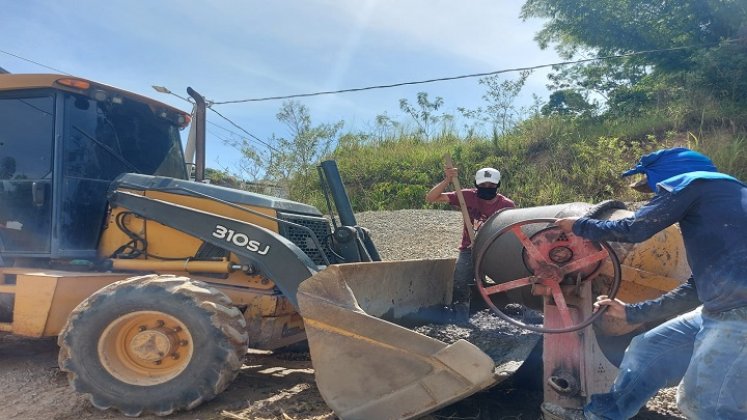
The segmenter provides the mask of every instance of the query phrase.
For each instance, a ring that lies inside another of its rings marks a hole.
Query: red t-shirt
[[[477,197],[477,188],[463,189],[462,192],[467,209],[472,223],[477,229],[491,216],[500,209],[516,207],[514,202],[503,195],[499,194],[492,200],[484,200]],[[467,230],[466,225],[463,230],[462,241],[459,250],[469,249],[471,242]],[[449,200],[449,204],[459,209],[459,201],[456,192],[445,193]]]

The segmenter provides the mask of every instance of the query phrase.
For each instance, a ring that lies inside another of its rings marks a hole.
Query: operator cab
[[[185,179],[187,175],[179,132],[188,122],[188,116],[183,112],[138,95],[85,80],[56,75],[22,75],[2,74],[0,80],[0,257],[81,258],[94,258],[106,214],[107,192],[112,180],[123,173],[135,173]]]

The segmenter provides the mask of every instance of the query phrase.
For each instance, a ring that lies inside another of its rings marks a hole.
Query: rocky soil
[[[175,420],[207,419],[273,419],[292,420],[299,419],[332,420],[335,416],[324,403],[314,384],[313,371],[307,352],[298,349],[274,354],[266,352],[250,352],[238,377],[227,390],[214,400],[186,413],[179,413],[166,417]],[[2,397],[0,419],[46,420],[110,419],[122,420],[128,418],[116,412],[96,410],[85,398],[72,392],[57,365],[57,347],[54,339],[29,339],[0,334],[0,393]],[[365,212],[357,215],[359,224],[370,229],[382,257],[387,260],[454,257],[461,234],[461,215],[456,211],[420,210],[404,210],[391,212]],[[533,355],[535,362],[532,369],[523,368],[512,378],[491,389],[429,415],[426,419],[539,419],[542,396],[537,375],[537,355]],[[665,419],[682,418],[674,406],[674,388],[661,391],[636,418],[641,419]],[[469,331],[455,327],[447,336],[452,338],[476,333],[474,327]],[[492,332],[483,332],[471,338],[489,343]],[[478,325],[491,315],[483,313],[472,317]],[[142,417],[153,420],[159,417]]]

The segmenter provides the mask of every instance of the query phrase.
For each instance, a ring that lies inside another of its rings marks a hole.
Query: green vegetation
[[[472,186],[474,170],[488,165],[499,168],[504,176],[500,191],[515,200],[519,206],[534,206],[576,201],[595,202],[607,199],[640,200],[646,197],[626,187],[631,180],[621,179],[620,174],[633,165],[642,154],[664,147],[683,146],[702,151],[712,157],[720,169],[743,179],[747,179],[747,131],[743,129],[734,132],[717,127],[702,127],[698,136],[691,131],[674,131],[673,122],[665,117],[637,120],[586,120],[557,116],[535,115],[520,124],[495,145],[490,138],[475,137],[466,139],[453,135],[442,135],[426,142],[413,135],[380,141],[361,135],[347,135],[342,137],[336,149],[328,156],[337,161],[355,211],[429,207],[423,199],[428,190],[443,177],[443,156],[449,152],[460,169],[461,186]],[[323,207],[325,202],[317,189],[299,191],[291,186],[291,198]],[[314,180],[296,178],[294,182],[309,186]]]
[[[500,191],[524,207],[575,201],[596,202],[607,199],[640,200],[645,197],[626,187],[629,181],[619,176],[643,154],[662,147],[686,146],[710,155],[721,171],[747,180],[747,4],[742,0],[651,1],[647,0],[526,0],[522,17],[546,19],[536,39],[542,47],[554,46],[567,60],[592,57],[600,59],[554,69],[549,81],[552,91],[547,100],[536,98],[533,107],[517,109],[515,102],[530,74],[521,72],[515,80],[486,77],[479,81],[486,89],[484,106],[476,109],[458,108],[465,126],[456,128],[455,117],[442,112],[444,98],[431,99],[422,91],[413,103],[403,98],[398,103],[408,121],[396,121],[385,113],[377,118],[372,132],[344,133],[342,123],[313,126],[308,108],[296,102],[285,103],[277,118],[289,128],[290,136],[282,139],[282,152],[272,155],[266,173],[290,192],[290,198],[325,208],[313,166],[326,157],[337,160],[355,211],[428,207],[423,196],[443,175],[443,156],[449,152],[460,169],[461,186],[470,186],[475,169],[486,166],[499,167],[504,177]],[[247,161],[257,164],[257,155],[246,147]]]

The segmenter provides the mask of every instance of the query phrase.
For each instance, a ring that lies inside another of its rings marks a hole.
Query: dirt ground
[[[215,399],[188,413],[178,413],[165,417],[173,420],[202,419],[334,419],[331,411],[324,403],[314,384],[313,370],[307,353],[291,353],[269,354],[265,352],[251,352],[246,358],[240,374],[227,390]],[[128,419],[117,412],[96,410],[83,396],[75,394],[68,384],[66,375],[58,369],[56,339],[35,339],[21,338],[9,335],[0,335],[0,393],[2,397],[0,419],[47,420],[105,419]],[[143,420],[162,419],[154,416],[142,416]]]
[[[313,370],[307,353],[301,351],[271,354],[261,352],[248,354],[241,372],[229,389],[213,400],[190,412],[178,413],[165,417],[174,420],[212,420],[223,419],[246,420],[332,420],[337,418],[324,402],[314,383]],[[3,397],[0,419],[50,420],[105,419],[119,420],[130,419],[117,412],[96,410],[83,396],[75,394],[69,386],[66,377],[57,366],[57,347],[55,339],[29,339],[0,334],[0,392]],[[431,414],[421,420],[503,419],[528,420],[539,419],[542,397],[537,376],[527,369],[521,369],[514,377],[493,388]],[[636,418],[640,420],[660,420],[681,418],[674,405],[674,389],[667,389],[660,393]],[[154,416],[142,416],[148,420],[162,419]]]
[[[251,419],[294,420],[300,419],[329,420],[336,418],[323,401],[314,383],[314,374],[308,354],[301,349],[273,354],[266,352],[250,352],[238,377],[223,394],[192,411],[170,415],[166,419],[181,420]],[[58,347],[54,338],[32,339],[0,334],[0,420],[11,419],[33,420],[128,419],[117,412],[96,410],[85,398],[73,392],[57,363]],[[453,256],[460,232],[460,216],[458,212],[438,211],[407,211],[394,212],[366,212],[358,218],[360,225],[370,228],[385,260]],[[542,399],[536,364],[527,363],[515,376],[493,388],[426,416],[423,420],[458,419],[540,419],[539,405]],[[661,391],[636,418],[649,420],[682,418],[675,408],[674,388]],[[145,415],[143,419],[152,420],[160,418]]]

